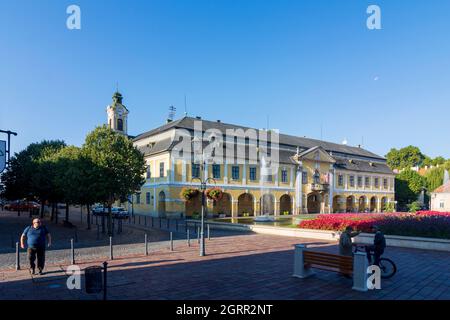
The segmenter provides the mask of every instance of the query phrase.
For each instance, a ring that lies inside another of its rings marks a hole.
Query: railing
[[[311,191],[327,191],[329,187],[329,184],[327,183],[313,183],[310,185]]]

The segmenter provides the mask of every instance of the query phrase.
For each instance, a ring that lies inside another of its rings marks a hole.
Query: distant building
[[[430,209],[434,211],[450,211],[450,181],[439,187],[431,193],[431,207]]]

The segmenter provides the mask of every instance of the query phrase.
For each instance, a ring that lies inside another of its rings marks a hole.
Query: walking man
[[[21,237],[20,241],[22,249],[25,249],[25,238],[27,241],[27,249],[28,257],[30,265],[30,274],[35,274],[35,261],[37,256],[37,263],[39,275],[42,275],[45,263],[45,257],[46,239],[48,247],[52,246],[51,245],[51,236],[47,228],[43,225],[41,220],[38,217],[32,220],[32,225],[25,228]]]

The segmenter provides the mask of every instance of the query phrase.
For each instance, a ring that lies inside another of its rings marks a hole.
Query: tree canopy
[[[145,163],[143,154],[133,145],[132,141],[122,134],[117,133],[106,126],[97,128],[87,136],[83,147],[68,146],[62,141],[44,141],[40,143],[34,143],[11,158],[11,164],[2,176],[3,190],[1,195],[10,200],[23,199],[39,199],[43,207],[44,202],[89,205],[96,203],[106,203],[109,207],[110,216],[108,220],[108,230],[110,230],[111,206],[116,201],[126,199],[140,188],[144,182]]]
[[[391,149],[386,156],[388,166],[392,169],[409,169],[416,166],[421,166],[425,158],[425,155],[423,155],[418,147],[413,146],[409,146],[405,147],[398,150],[394,148]]]

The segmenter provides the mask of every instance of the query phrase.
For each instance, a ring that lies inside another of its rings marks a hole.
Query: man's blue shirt
[[[24,230],[23,234],[27,239],[27,244],[28,248],[29,248],[45,247],[46,240],[46,236],[49,232],[45,226],[40,226],[39,228],[35,228],[31,226],[29,226]]]

